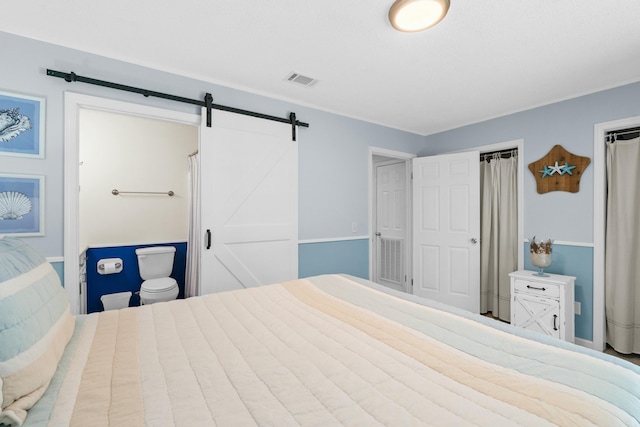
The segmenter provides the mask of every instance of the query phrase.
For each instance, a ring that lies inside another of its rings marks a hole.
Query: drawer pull
[[[558,316],[556,315],[554,315],[553,318],[553,327],[554,331],[557,331],[558,330],[557,325],[557,320]]]
[[[527,288],[530,289],[545,291],[546,291],[546,288],[542,287],[537,287],[529,285],[527,285]]]

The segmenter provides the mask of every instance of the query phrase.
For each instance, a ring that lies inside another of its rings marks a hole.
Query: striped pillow
[[[0,424],[21,425],[25,420],[27,412],[43,394],[56,370],[60,358],[74,330],[74,318],[70,312],[68,299],[57,274],[50,264],[38,253],[19,239],[7,237],[0,238]]]

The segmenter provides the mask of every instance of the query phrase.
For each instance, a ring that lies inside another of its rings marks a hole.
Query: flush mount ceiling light
[[[447,13],[450,4],[450,0],[396,0],[391,7],[389,13],[389,19],[392,26],[399,31],[408,32],[415,32],[424,30],[433,26],[442,20]]]

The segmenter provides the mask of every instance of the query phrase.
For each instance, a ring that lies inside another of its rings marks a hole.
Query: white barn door
[[[201,196],[201,223],[202,241],[200,269],[200,284],[201,294],[252,287],[294,279],[298,277],[298,152],[297,143],[292,141],[291,125],[217,110],[213,111],[212,127],[205,127],[206,112],[203,108],[200,142]]]
[[[465,152],[413,159],[413,248],[414,294],[438,301],[476,313],[480,311],[480,264],[479,151]]]

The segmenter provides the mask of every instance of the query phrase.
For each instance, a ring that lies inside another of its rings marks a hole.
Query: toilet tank
[[[169,277],[172,271],[175,252],[176,248],[173,246],[157,246],[151,247],[139,248],[135,250],[137,256],[140,275],[143,280],[147,280],[166,277]]]

